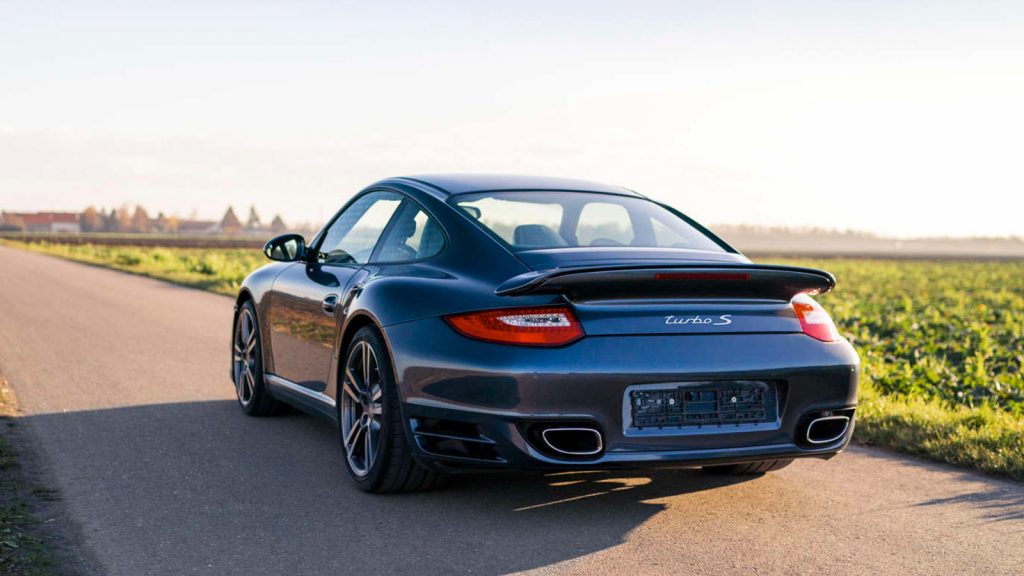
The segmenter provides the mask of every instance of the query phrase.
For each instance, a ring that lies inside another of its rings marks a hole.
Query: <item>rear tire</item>
[[[251,300],[246,300],[239,309],[233,334],[232,353],[232,375],[236,390],[236,396],[240,405],[245,413],[251,416],[265,416],[273,414],[280,405],[271,395],[267,389],[264,378],[261,335],[255,307]]]
[[[359,489],[373,493],[394,493],[420,491],[441,488],[446,482],[446,475],[425,468],[413,459],[404,430],[397,387],[389,357],[381,336],[374,327],[365,327],[358,330],[347,348],[338,390],[339,424],[340,439],[349,475]]]
[[[779,470],[791,464],[793,459],[776,459],[737,464],[701,467],[703,471],[714,474],[733,475],[756,475]]]

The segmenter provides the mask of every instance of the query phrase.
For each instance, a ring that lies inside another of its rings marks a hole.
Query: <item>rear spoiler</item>
[[[820,294],[830,291],[835,285],[835,276],[823,270],[786,266],[750,264],[716,264],[627,265],[623,266],[575,267],[523,273],[502,283],[495,291],[496,295],[549,294],[561,294],[580,299],[625,298],[672,298],[676,297],[705,298],[753,298],[779,300],[788,300],[800,293]]]

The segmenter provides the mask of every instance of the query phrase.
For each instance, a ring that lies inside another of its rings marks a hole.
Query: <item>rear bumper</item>
[[[507,346],[474,341],[458,335],[437,318],[390,326],[384,331],[393,355],[409,440],[418,459],[433,467],[544,469],[597,468],[626,466],[703,465],[779,458],[830,457],[847,445],[853,427],[832,443],[813,445],[805,441],[807,417],[821,412],[842,410],[851,415],[856,403],[859,360],[848,342],[823,343],[801,334],[758,334],[651,336],[590,336],[564,348],[546,349]],[[779,389],[777,420],[758,424],[694,426],[638,429],[633,426],[626,395],[629,387],[729,380],[758,380],[771,382]],[[525,431],[539,423],[587,423],[602,432],[603,450],[593,457],[555,457]]]

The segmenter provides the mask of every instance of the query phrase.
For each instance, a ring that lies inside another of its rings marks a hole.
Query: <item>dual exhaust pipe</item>
[[[596,428],[582,426],[580,427],[546,427],[541,429],[539,434],[542,445],[550,451],[558,455],[567,456],[576,458],[590,456],[595,456],[603,451],[603,437]]]
[[[822,445],[834,443],[844,437],[848,430],[852,419],[846,415],[837,414],[830,412],[825,412],[811,420],[808,424],[805,431],[806,440],[809,444],[816,445]]]

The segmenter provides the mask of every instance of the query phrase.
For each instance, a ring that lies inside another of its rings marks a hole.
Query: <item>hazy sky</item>
[[[242,213],[254,202],[266,218],[279,211],[287,220],[325,219],[359,188],[386,176],[435,172],[506,172],[572,176],[621,184],[674,205],[703,222],[805,225],[860,229],[899,235],[1024,235],[1024,2],[715,1],[545,2],[231,2],[199,1],[98,3],[0,0],[0,209],[68,209],[139,202],[155,210],[217,217],[229,203]]]

